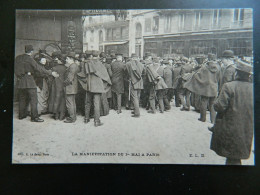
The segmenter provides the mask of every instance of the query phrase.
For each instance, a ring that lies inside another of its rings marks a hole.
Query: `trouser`
[[[122,94],[114,92],[112,92],[113,101],[114,103],[117,102],[116,106],[117,104],[116,109],[121,111],[122,103],[121,104],[122,100]]]
[[[163,112],[164,110],[164,98],[163,100],[164,96],[165,90],[161,89],[163,90],[157,90],[156,93],[153,87],[150,88],[149,98],[150,106],[152,110],[153,111],[155,112],[156,111],[155,104],[155,97],[157,97],[159,105],[160,111]]]
[[[25,88],[23,89],[19,89],[19,118],[22,118],[27,116],[27,108],[29,103],[30,103],[31,113],[31,119],[39,118],[38,117],[38,113],[37,106],[38,102],[37,95],[37,89],[35,88]]]
[[[61,120],[65,115],[65,109],[66,111],[65,106],[66,106],[65,99],[65,95],[64,91],[59,91],[61,92],[57,92],[55,95],[55,101],[53,105],[53,112],[56,116],[59,115],[60,115]]]
[[[66,94],[66,98],[65,96],[66,101],[66,105],[68,112],[70,118],[74,121],[76,121],[76,105],[75,98],[75,94]]]
[[[132,85],[131,86],[130,92],[132,103],[133,101],[134,109],[134,115],[136,116],[140,116],[139,104],[139,100],[141,91],[140,89],[134,89]]]
[[[238,159],[226,158],[226,165],[241,165],[241,159]]]
[[[200,114],[201,121],[206,121],[206,113],[207,107],[209,104],[210,117],[211,123],[215,124],[216,113],[213,106],[214,105],[215,97],[211,97],[201,96]]]
[[[94,121],[99,121],[100,119],[100,107],[101,97],[101,93],[98,93],[86,92],[85,107],[85,119],[90,119],[90,112],[92,103],[93,101],[94,109]]]
[[[180,105],[179,91],[179,89],[174,89],[175,105],[177,107],[181,106]]]
[[[183,106],[183,108],[190,108],[190,102],[191,92],[188,90],[184,88],[181,88],[179,91],[179,97],[181,101],[181,103]]]
[[[165,89],[163,95],[163,101],[165,108],[165,110],[170,110],[171,109],[169,97],[170,89]]]
[[[141,93],[142,105],[143,108],[145,108],[149,106],[149,86],[147,85],[145,85],[144,88]]]
[[[168,89],[167,95],[169,103],[171,101],[174,95],[174,89],[170,88],[171,89]]]

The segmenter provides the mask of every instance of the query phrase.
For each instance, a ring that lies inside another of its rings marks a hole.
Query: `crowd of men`
[[[118,114],[122,113],[122,105],[128,110],[132,110],[132,117],[140,118],[140,106],[144,107],[151,114],[168,112],[174,104],[170,103],[174,101],[176,107],[180,107],[180,111],[189,112],[192,105],[200,114],[199,121],[206,122],[206,111],[210,110],[210,120],[214,127],[208,129],[213,132],[211,147],[217,154],[227,157],[227,164],[239,164],[241,159],[248,158],[250,154],[253,132],[253,99],[252,76],[252,65],[241,57],[235,57],[233,51],[229,50],[224,51],[222,57],[217,59],[216,54],[211,54],[189,58],[182,56],[171,58],[152,57],[151,53],[146,53],[143,60],[133,53],[128,59],[119,53],[106,54],[98,51],[86,51],[82,53],[69,52],[67,55],[60,52],[53,52],[51,56],[41,49],[37,57],[33,58],[33,49],[32,45],[25,45],[25,54],[16,57],[15,66],[15,73],[18,82],[17,87],[19,91],[19,119],[27,118],[29,110],[32,122],[44,122],[39,116],[43,114],[53,114],[53,119],[62,120],[66,123],[74,123],[77,119],[77,113],[84,115],[84,122],[88,123],[93,116],[95,127],[103,125],[99,117],[108,115],[110,109],[115,109]]]

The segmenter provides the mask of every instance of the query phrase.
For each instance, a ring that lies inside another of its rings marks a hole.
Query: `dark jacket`
[[[72,64],[66,69],[64,82],[65,88],[65,94],[77,94],[78,90],[78,82],[77,75],[79,68],[78,70],[78,65],[77,65],[74,63]]]
[[[143,89],[143,83],[142,74],[144,69],[144,65],[137,61],[132,60],[126,63],[126,68],[128,75],[128,77],[132,84],[134,89]]]
[[[37,88],[34,78],[36,72],[43,73],[41,74],[51,75],[51,71],[49,70],[47,70],[36,62],[32,57],[26,54],[22,54],[22,55],[17,56],[15,62],[15,66],[14,71],[17,78],[17,88]],[[31,75],[27,74],[30,73]]]
[[[124,73],[125,65],[121,62],[116,61],[111,64],[112,75],[111,79],[112,85],[112,91],[116,93],[124,93]]]
[[[172,78],[173,82],[173,89],[177,89],[178,88],[179,78],[180,78],[181,66],[179,66],[173,69],[173,74]]]
[[[167,87],[168,88],[172,88],[172,72],[169,67],[164,67],[160,66],[160,67],[157,72],[158,72],[159,75],[163,78],[165,83],[166,83]]]
[[[214,105],[214,109],[223,117],[217,119],[214,128],[211,141],[211,149],[215,151],[218,155],[230,158],[239,159],[245,159],[249,158],[252,144],[253,130],[253,84],[249,82],[236,81],[232,81],[223,85],[221,92]]]
[[[196,94],[208,97],[217,97],[218,93],[218,85],[220,77],[219,72],[218,65],[215,63],[213,63],[209,65],[205,65],[200,69],[196,72],[194,72],[190,79],[186,82],[182,86],[192,92],[196,93]]]
[[[111,83],[110,77],[106,68],[99,60],[95,59],[91,60],[87,60],[82,68],[81,72],[78,73],[79,82],[80,82],[83,88],[84,89],[92,93],[105,93],[110,89]]]

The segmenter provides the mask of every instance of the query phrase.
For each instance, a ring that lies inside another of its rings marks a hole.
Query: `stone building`
[[[182,55],[189,56],[200,54],[214,53],[220,56],[225,49],[232,49],[236,55],[252,56],[252,44],[253,40],[252,15],[252,9],[196,9],[194,10],[131,10],[131,16],[130,29],[133,30],[130,42],[130,46],[131,52],[135,52],[142,57],[145,52],[151,52],[153,56],[159,56],[163,57],[168,56]]]

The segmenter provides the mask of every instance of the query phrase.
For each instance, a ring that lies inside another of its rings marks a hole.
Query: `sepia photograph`
[[[254,78],[253,39],[253,9],[249,8],[227,9],[136,9],[47,10],[16,9],[13,105],[13,129],[12,164],[85,164],[89,163],[116,164],[175,164],[198,165],[241,165],[254,166],[254,109],[253,82]]]

